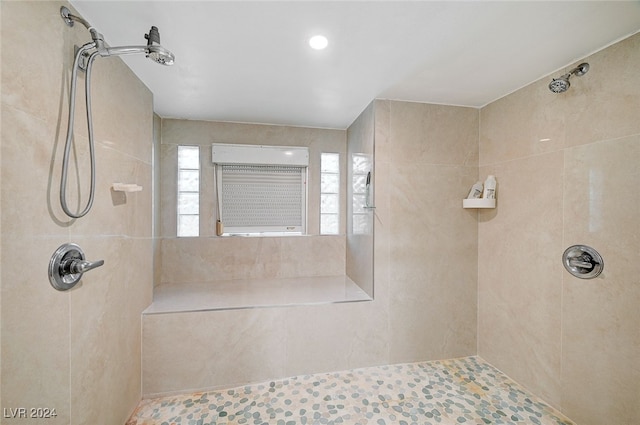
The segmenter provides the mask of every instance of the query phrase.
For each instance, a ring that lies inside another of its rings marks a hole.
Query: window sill
[[[261,279],[250,279],[172,284],[163,284],[155,288],[153,302],[142,314],[158,314],[184,312],[276,307],[281,306],[310,305],[366,301],[373,300],[347,276],[339,276],[327,277],[314,277]]]

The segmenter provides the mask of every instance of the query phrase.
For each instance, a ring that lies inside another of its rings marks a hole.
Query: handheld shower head
[[[152,60],[157,63],[168,66],[173,65],[175,60],[175,56],[171,52],[159,45],[153,46],[148,46],[146,50],[146,57]]]
[[[568,90],[570,86],[569,80],[572,75],[581,76],[585,75],[589,69],[589,63],[582,63],[568,73],[556,79],[552,79],[552,81],[549,85],[550,90],[555,93],[562,93]]]
[[[160,37],[158,29],[156,26],[152,26],[149,32],[149,34],[145,34],[145,38],[148,40],[147,45],[146,52],[146,57],[149,58],[155,62],[160,64],[169,66],[174,64],[175,56],[171,52],[164,48],[160,44]]]

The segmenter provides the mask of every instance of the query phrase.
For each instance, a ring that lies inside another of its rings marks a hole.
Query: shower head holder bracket
[[[84,25],[88,30],[92,26],[84,19],[76,15],[72,14],[68,8],[64,6],[61,6],[60,11],[61,16],[68,27],[73,27],[75,22],[79,22]]]

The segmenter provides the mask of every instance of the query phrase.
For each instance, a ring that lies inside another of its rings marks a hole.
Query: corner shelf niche
[[[496,199],[463,199],[463,208],[468,209],[490,209],[496,207]]]

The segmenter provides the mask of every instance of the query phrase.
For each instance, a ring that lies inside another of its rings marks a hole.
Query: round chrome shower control
[[[574,276],[583,279],[591,279],[596,277],[601,274],[604,266],[603,260],[599,253],[593,248],[583,245],[575,245],[566,249],[563,255],[563,265],[568,272]]]
[[[71,289],[79,282],[82,277],[83,273],[103,265],[105,261],[101,260],[93,262],[86,261],[84,253],[77,244],[67,243],[59,247],[52,256],[49,265],[49,279],[52,286],[59,291],[65,291]]]

